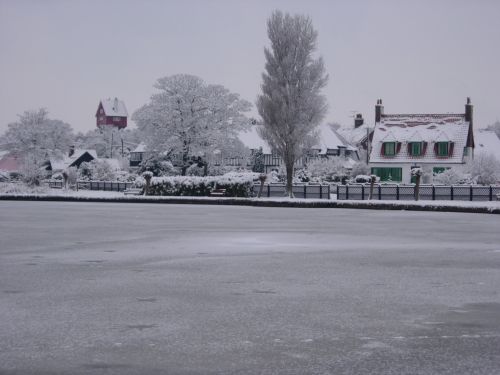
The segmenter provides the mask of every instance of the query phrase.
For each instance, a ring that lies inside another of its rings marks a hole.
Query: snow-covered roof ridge
[[[116,97],[114,98],[101,99],[101,103],[105,112],[106,116],[128,117],[128,114],[124,101],[120,100]]]

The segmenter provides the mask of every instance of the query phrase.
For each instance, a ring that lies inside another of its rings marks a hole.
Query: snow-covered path
[[[23,374],[67,373],[78,374],[205,374],[210,373],[317,374],[490,374],[500,371],[500,294],[500,218],[496,215],[394,211],[216,206],[41,202],[0,202],[0,373],[16,370]]]

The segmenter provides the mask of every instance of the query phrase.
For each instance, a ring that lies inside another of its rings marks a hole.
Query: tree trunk
[[[415,193],[415,201],[418,201],[419,199],[419,190],[420,186],[421,174],[416,174],[416,178]]]
[[[263,192],[264,184],[266,180],[267,176],[264,174],[262,174],[259,176],[260,184],[261,182],[257,198],[261,198],[262,192]]]
[[[288,159],[286,162],[286,195],[290,198],[294,198],[293,189],[293,181],[294,165],[293,160],[291,163]]]
[[[369,198],[367,199],[371,200],[373,196],[374,182],[375,184],[376,178],[376,177],[372,175],[370,181],[370,185]]]

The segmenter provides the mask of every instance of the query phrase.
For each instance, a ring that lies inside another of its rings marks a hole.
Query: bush
[[[209,196],[212,189],[217,188],[226,190],[226,196],[233,197],[250,197],[252,194],[253,184],[254,180],[258,178],[258,174],[254,173],[229,173],[223,176],[207,176],[209,177],[187,176],[153,177],[151,185],[148,191],[148,195],[165,196]],[[139,180],[135,184],[140,187],[144,182]]]

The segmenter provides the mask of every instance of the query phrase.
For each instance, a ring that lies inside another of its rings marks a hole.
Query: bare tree
[[[304,148],[311,144],[311,139],[318,136],[315,131],[326,112],[327,107],[325,97],[320,93],[327,83],[328,77],[325,72],[322,58],[314,59],[312,55],[316,48],[317,32],[313,29],[311,18],[301,15],[284,14],[280,11],[275,11],[267,22],[268,34],[271,44],[270,49],[265,48],[266,66],[263,74],[262,93],[257,100],[258,111],[263,120],[260,134],[283,159],[286,170],[286,188],[288,196],[293,197],[292,185],[295,161],[303,154]]]

